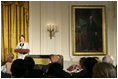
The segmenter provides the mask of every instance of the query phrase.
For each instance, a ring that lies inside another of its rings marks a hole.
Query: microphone
[[[23,48],[24,44],[24,42],[22,45]]]
[[[21,50],[24,45],[24,43],[20,43],[21,48]]]
[[[20,45],[21,47],[21,42]]]

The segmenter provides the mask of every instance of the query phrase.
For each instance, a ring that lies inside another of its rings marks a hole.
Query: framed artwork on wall
[[[72,6],[72,20],[73,28],[72,26],[73,32],[72,31],[73,39],[73,55],[105,55],[106,53],[106,37],[105,33],[106,35],[105,23],[106,25],[105,20],[105,6]]]

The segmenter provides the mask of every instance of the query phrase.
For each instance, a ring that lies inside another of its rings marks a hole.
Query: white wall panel
[[[40,23],[41,19],[40,7],[41,9],[40,4],[40,2],[38,1],[32,2],[34,1],[30,2],[29,3],[29,17],[30,15],[29,20],[29,40],[30,50],[30,54],[31,54],[35,55],[40,54],[41,46],[40,48],[41,42],[40,41],[42,40],[40,40],[41,36],[40,33],[41,35],[40,31],[41,33],[41,21]]]
[[[42,27],[41,34],[42,32],[41,37],[42,35],[41,42],[41,54],[60,54],[67,58],[69,57],[69,49],[68,51],[69,47],[69,28],[68,19],[69,21],[68,15],[69,17],[68,12],[68,2],[41,2],[41,19],[42,17],[41,21]],[[49,37],[49,32],[47,32],[47,30],[46,25],[48,24],[52,24],[56,25],[57,28],[57,32],[55,32],[54,36],[51,40]]]

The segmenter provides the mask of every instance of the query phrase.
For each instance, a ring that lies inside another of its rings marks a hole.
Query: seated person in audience
[[[112,64],[104,62],[99,63],[95,64],[95,66],[93,68],[93,78],[116,78],[117,77],[117,73],[115,68],[116,67],[112,65]]]
[[[1,78],[11,78],[11,74],[6,73],[2,72],[1,73]]]
[[[84,63],[86,74],[83,76],[86,78],[92,78],[93,70],[94,65],[97,63],[98,63],[96,59],[92,57],[89,57],[85,59],[85,63]]]
[[[11,70],[10,72],[12,62],[14,61],[14,55],[12,53],[8,53],[6,56],[6,64],[1,67],[3,72],[6,73],[11,74]]]
[[[49,63],[53,63],[56,62],[61,64],[62,65],[61,57],[58,55],[54,55],[52,54],[49,59]]]
[[[63,68],[63,56],[59,55],[54,55],[52,58],[52,62],[56,62],[62,65]]]
[[[4,65],[3,67],[4,64],[1,60],[1,78],[11,78],[11,74],[6,73],[6,68],[4,71]]]
[[[55,55],[51,54],[48,61],[50,63],[58,62],[59,63],[62,65],[62,63],[60,63],[61,59],[58,55]],[[48,65],[44,65],[46,66],[43,66],[42,70],[44,70],[42,71],[46,73],[48,68]]]
[[[26,72],[26,68],[25,63],[23,59],[17,59],[12,63],[11,68],[12,78],[24,78],[24,76]]]
[[[38,69],[34,69],[35,63],[33,59],[31,58],[32,57],[26,56],[24,60],[26,68],[26,72],[24,77],[27,78],[42,78],[43,76],[43,71],[42,71]]]
[[[79,71],[77,73],[73,73],[72,76],[74,78],[83,78],[86,73],[87,72],[83,69],[85,69],[84,62],[85,64],[85,59],[87,58],[83,57],[82,57],[79,62]]]
[[[48,69],[46,75],[47,78],[70,78],[71,77],[70,74],[64,71],[62,65],[60,63],[54,62],[55,63],[50,63],[48,67]]]
[[[102,58],[102,62],[105,62],[113,64],[113,60],[112,56],[108,55],[106,55],[106,56]]]

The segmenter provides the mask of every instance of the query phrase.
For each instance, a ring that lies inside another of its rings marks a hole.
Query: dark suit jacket
[[[44,65],[42,68],[42,71],[45,73],[47,73],[49,65],[48,63],[48,65]]]
[[[77,73],[73,73],[72,75],[72,78],[85,78],[86,71],[84,70],[81,71]]]

